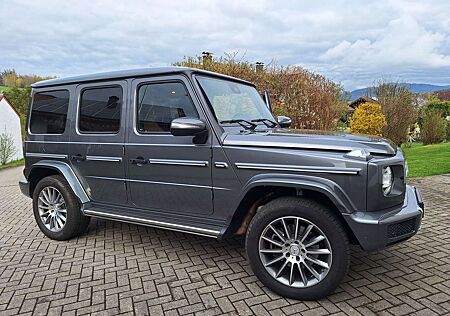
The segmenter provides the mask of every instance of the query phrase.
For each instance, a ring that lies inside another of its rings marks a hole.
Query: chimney
[[[256,71],[259,72],[264,70],[264,63],[262,62],[256,62]]]
[[[204,67],[206,65],[210,65],[212,62],[212,57],[213,53],[205,51],[206,52],[202,52],[202,57]]]

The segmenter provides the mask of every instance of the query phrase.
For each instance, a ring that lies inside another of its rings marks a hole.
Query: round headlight
[[[384,169],[383,167],[382,182],[382,188],[385,195],[389,194],[391,192],[393,184],[393,175],[391,167],[385,167]]]

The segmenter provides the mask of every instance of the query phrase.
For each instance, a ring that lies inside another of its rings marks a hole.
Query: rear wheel
[[[283,197],[270,202],[262,207],[253,218],[248,230],[246,240],[247,255],[254,272],[264,285],[281,295],[296,299],[306,300],[317,299],[329,295],[335,290],[346,274],[350,263],[350,253],[348,239],[342,226],[329,210],[314,201],[295,197]]]
[[[79,202],[66,181],[62,176],[54,175],[42,179],[37,185],[33,194],[33,210],[36,222],[43,233],[50,238],[57,240],[66,240],[79,235],[85,230],[91,218],[83,216],[80,210],[80,206]]]

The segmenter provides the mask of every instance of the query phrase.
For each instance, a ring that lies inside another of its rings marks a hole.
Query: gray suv
[[[418,231],[425,210],[419,190],[406,184],[407,166],[402,151],[385,139],[333,133],[289,129],[290,119],[286,117],[273,118],[267,92],[263,98],[251,83],[219,74],[188,68],[170,67],[105,73],[44,81],[33,84],[24,152],[26,156],[25,179],[20,181],[21,192],[33,199],[33,212],[38,226],[47,237],[57,240],[66,240],[83,233],[92,217],[134,223],[221,239],[237,235],[245,235],[248,260],[255,274],[267,287],[284,296],[304,300],[321,298],[333,292],[345,276],[350,264],[350,244],[357,244],[367,251],[378,250],[407,239]]]

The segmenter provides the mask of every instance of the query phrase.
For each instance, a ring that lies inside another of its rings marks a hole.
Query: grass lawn
[[[0,170],[5,168],[19,166],[24,165],[24,159],[20,159],[20,160],[13,161],[8,163],[4,165],[0,165]]]
[[[443,143],[424,146],[422,143],[413,143],[410,147],[402,146],[408,163],[409,169],[408,177],[418,177],[450,173],[450,142]]]

